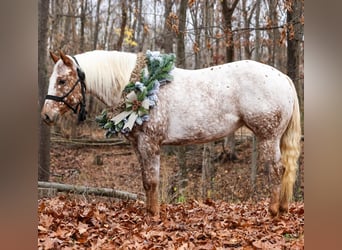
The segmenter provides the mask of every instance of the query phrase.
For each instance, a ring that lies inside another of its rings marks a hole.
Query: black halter
[[[86,105],[85,90],[86,92],[85,77],[85,73],[82,71],[78,62],[74,56],[72,56],[78,66],[77,69],[78,79],[71,89],[65,94],[62,96],[58,96],[48,95],[47,94],[45,99],[53,100],[58,102],[62,102],[76,114],[79,107],[78,121],[84,121],[86,118],[87,111],[85,109]],[[69,96],[78,84],[79,82],[81,85],[82,100],[75,106],[77,107],[73,107],[68,103],[64,100],[67,96]]]

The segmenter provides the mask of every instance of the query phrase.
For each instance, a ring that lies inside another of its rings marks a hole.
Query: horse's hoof
[[[159,215],[159,209],[147,209],[148,216],[149,215],[153,217],[158,217]]]
[[[269,211],[272,216],[277,216],[279,213],[279,203],[277,202],[272,204],[269,206]]]
[[[279,212],[282,213],[287,213],[289,209],[289,205],[288,202],[281,202],[280,206],[279,207]]]

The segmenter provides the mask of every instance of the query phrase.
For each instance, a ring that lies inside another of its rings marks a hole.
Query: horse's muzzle
[[[41,119],[48,125],[52,125],[56,122],[58,114],[59,113],[49,111],[44,108],[43,109],[41,112]]]

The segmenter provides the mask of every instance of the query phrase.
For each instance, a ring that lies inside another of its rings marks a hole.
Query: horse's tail
[[[282,136],[281,141],[281,150],[282,158],[281,156],[282,163],[285,169],[282,179],[281,184],[280,197],[280,201],[288,202],[292,200],[293,194],[293,187],[296,179],[297,165],[297,161],[299,157],[300,153],[301,128],[300,119],[300,111],[298,99],[296,91],[292,79],[288,78],[293,90],[294,100],[294,106],[292,116],[286,130]]]

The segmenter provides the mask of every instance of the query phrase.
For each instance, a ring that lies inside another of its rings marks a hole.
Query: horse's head
[[[46,97],[44,105],[41,112],[42,119],[48,124],[53,124],[57,120],[58,116],[63,114],[69,110],[71,110],[75,113],[79,112],[78,120],[83,121],[86,113],[85,108],[85,75],[75,58],[66,55],[60,51],[60,57],[51,52],[50,55],[55,64],[49,82],[48,93]]]

